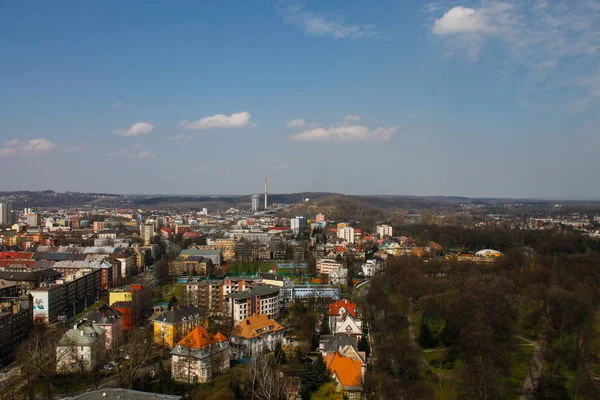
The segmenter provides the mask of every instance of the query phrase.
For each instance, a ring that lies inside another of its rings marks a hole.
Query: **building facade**
[[[232,359],[249,358],[254,358],[262,354],[266,351],[274,351],[277,343],[283,343],[284,327],[274,320],[268,317],[264,314],[256,314],[241,321],[234,329],[231,336],[231,355]]]
[[[264,314],[271,318],[278,318],[280,313],[280,288],[266,285],[260,285],[248,291],[229,294],[229,309],[234,323],[238,323],[251,316],[257,314]]]

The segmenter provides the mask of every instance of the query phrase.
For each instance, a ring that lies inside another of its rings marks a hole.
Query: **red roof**
[[[356,304],[352,303],[346,299],[341,300],[337,300],[336,302],[329,304],[329,308],[328,315],[332,316],[336,316],[340,315],[340,308],[344,308],[348,314],[352,315],[355,319],[357,317]]]
[[[169,234],[173,233],[173,230],[169,228],[165,227],[163,227],[162,229],[161,227],[161,232],[169,233]]]
[[[203,236],[198,232],[193,232],[189,231],[191,232],[185,232],[182,236],[182,238],[199,237]]]
[[[0,252],[0,259],[13,259],[24,260],[28,260],[32,258],[34,253],[28,252],[13,252],[7,251],[9,252]]]
[[[273,226],[275,227],[268,227],[268,230],[271,231],[291,231],[291,228],[287,227],[277,227]]]
[[[345,247],[341,246],[336,246],[333,251],[337,253],[343,253],[347,252],[347,249]]]

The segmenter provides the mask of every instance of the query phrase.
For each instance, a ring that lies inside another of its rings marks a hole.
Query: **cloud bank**
[[[124,130],[122,129],[113,131],[113,135],[114,134],[124,137],[130,137],[137,136],[150,133],[154,128],[150,123],[144,122],[138,122],[134,124],[128,129]]]

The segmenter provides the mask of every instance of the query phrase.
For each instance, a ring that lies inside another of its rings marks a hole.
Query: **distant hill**
[[[311,200],[309,196],[309,201],[298,203],[284,210],[281,215],[287,217],[303,216],[309,219],[314,219],[316,214],[321,213],[325,214],[327,219],[336,221],[357,220],[370,225],[378,221],[386,218],[386,213],[379,207],[368,203],[361,198],[337,194],[331,194]]]

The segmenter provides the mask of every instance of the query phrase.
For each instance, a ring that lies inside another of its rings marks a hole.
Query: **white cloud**
[[[358,125],[352,126],[339,126],[327,128],[319,128],[305,131],[301,133],[291,136],[289,140],[296,142],[321,141],[355,142],[360,141],[386,141],[390,139],[400,127],[395,126],[387,128],[381,127],[371,131],[367,126]]]
[[[361,117],[362,116],[358,115],[349,114],[344,117],[344,121],[357,121],[361,119]]]
[[[29,141],[24,143],[22,146],[23,151],[28,152],[43,152],[48,151],[56,147],[54,143],[47,139],[41,138],[33,139]]]
[[[62,150],[66,153],[82,152],[83,151],[88,147],[88,143],[83,143],[83,144],[65,148]]]
[[[289,6],[280,10],[280,14],[282,15],[285,22],[297,26],[303,30],[306,35],[313,36],[327,36],[336,39],[346,39],[373,38],[379,36],[373,24],[356,25],[345,22],[344,18],[337,16],[328,16],[311,12],[300,6]]]
[[[179,125],[185,129],[194,130],[203,130],[217,128],[239,128],[247,126],[250,122],[251,114],[246,111],[238,113],[234,113],[229,116],[221,114],[219,114],[207,117],[194,121],[183,120],[179,122]]]
[[[155,128],[150,123],[144,122],[138,122],[134,124],[128,129],[124,130],[122,129],[113,131],[113,135],[114,134],[125,137],[131,137],[149,133]]]
[[[132,157],[135,158],[139,159],[154,158],[155,156],[155,154],[151,152],[147,151],[143,151],[141,152],[140,152],[132,154]]]
[[[526,84],[522,86],[522,92],[535,92],[543,90],[552,90],[559,87],[569,92],[566,97],[573,103],[584,106],[600,98],[600,88],[596,79],[600,62],[600,20],[598,16],[600,5],[599,0],[563,1],[550,2],[546,0],[523,1],[511,0],[496,1],[492,0],[482,0],[479,6],[455,5],[447,2],[432,3],[423,9],[432,16],[431,30],[433,34],[443,39],[448,50],[447,54],[462,56],[473,62],[479,59],[483,47],[490,39],[502,44],[509,54],[503,60],[507,71],[517,71],[524,66],[527,70]],[[516,67],[510,65],[511,62],[517,63]],[[506,79],[510,79],[510,73]]]
[[[25,142],[21,142],[16,139],[10,140],[5,143],[6,147],[4,148],[0,148],[0,157],[12,155],[27,155],[31,154],[47,152],[57,147],[53,142],[47,139],[43,138],[37,138]]]
[[[113,108],[121,108],[123,105],[122,101],[119,101],[113,105]]]
[[[305,121],[302,119],[295,119],[291,121],[290,120],[287,124],[286,122],[286,127],[291,128],[298,128],[305,127],[306,125]]]

